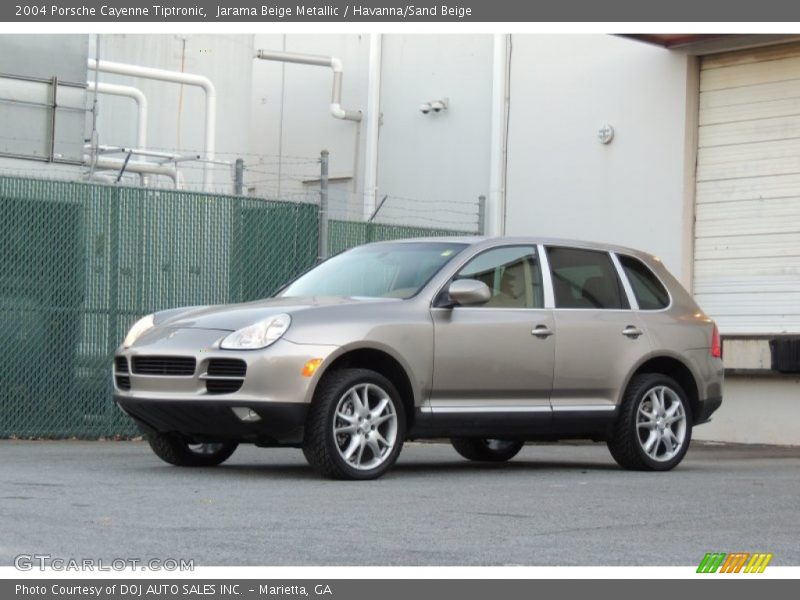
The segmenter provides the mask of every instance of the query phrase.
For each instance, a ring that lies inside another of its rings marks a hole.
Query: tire
[[[671,470],[681,462],[687,451],[691,440],[692,417],[690,404],[684,391],[675,380],[663,374],[642,374],[634,376],[624,394],[619,413],[607,443],[612,456],[619,465],[628,470],[661,471]]]
[[[166,433],[152,433],[147,436],[148,441],[154,453],[162,460],[173,465],[187,467],[204,467],[217,466],[229,458],[239,445],[231,442],[221,443],[190,444],[187,440],[176,434]]]
[[[456,451],[463,457],[469,460],[485,462],[505,462],[511,459],[518,454],[524,445],[524,442],[511,440],[484,439],[478,438],[452,438],[451,443]]]
[[[303,452],[310,465],[323,476],[333,479],[358,480],[374,479],[384,474],[396,461],[404,443],[406,422],[404,406],[397,390],[387,378],[371,369],[338,369],[325,375],[319,383],[307,418],[304,435]]]

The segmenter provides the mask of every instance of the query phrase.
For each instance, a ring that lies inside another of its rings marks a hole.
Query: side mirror
[[[464,306],[477,305],[483,304],[490,300],[491,296],[491,292],[487,285],[478,280],[472,279],[461,279],[452,282],[447,290],[451,300],[456,304]]]

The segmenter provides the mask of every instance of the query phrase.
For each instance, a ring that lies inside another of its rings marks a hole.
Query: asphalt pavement
[[[448,444],[407,443],[396,467],[380,480],[368,482],[339,482],[320,479],[307,465],[300,450],[241,447],[227,463],[217,468],[189,469],[161,464],[144,442],[0,441],[0,564],[10,565],[18,554],[47,554],[60,558],[193,559],[196,565],[697,565],[706,552],[773,552],[773,565],[800,565],[800,448],[726,445],[694,443],[682,465],[670,473],[625,472],[617,467],[603,444],[528,445],[512,462],[500,465],[473,464],[459,457]]]

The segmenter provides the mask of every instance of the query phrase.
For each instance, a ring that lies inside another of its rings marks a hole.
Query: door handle
[[[540,339],[545,339],[550,336],[554,333],[550,328],[545,325],[536,325],[531,332],[534,336]]]
[[[623,329],[622,334],[632,339],[636,339],[643,334],[642,330],[632,325],[628,325]]]

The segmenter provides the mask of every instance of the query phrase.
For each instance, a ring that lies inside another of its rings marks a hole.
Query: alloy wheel
[[[372,383],[361,383],[350,388],[340,398],[335,409],[333,423],[333,432],[336,447],[341,458],[351,467],[360,470],[369,470],[380,466],[390,455],[397,441],[398,419],[394,404],[389,394],[379,386]]]
[[[670,387],[663,385],[659,385],[650,389],[644,394],[638,407],[636,420],[637,428],[637,438],[642,449],[653,461],[664,462],[669,461],[681,451],[686,440],[687,422],[686,411],[681,397]]]
[[[212,455],[218,452],[223,448],[224,444],[220,443],[198,443],[196,444],[187,444],[189,450],[195,454],[201,455],[205,456]]]

